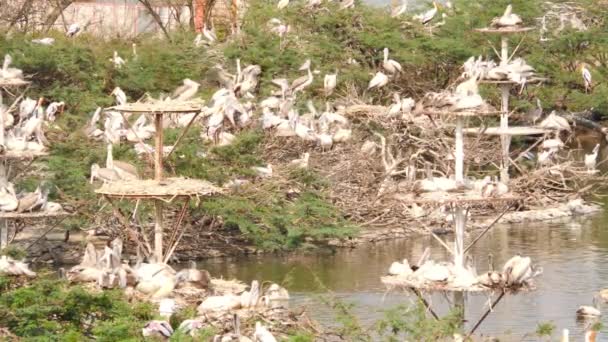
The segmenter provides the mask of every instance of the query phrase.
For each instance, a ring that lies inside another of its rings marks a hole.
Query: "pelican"
[[[42,190],[39,185],[36,190],[33,192],[26,193],[22,195],[19,199],[18,203],[17,212],[30,212],[41,208],[46,199],[48,195],[48,190]]]
[[[17,261],[12,259],[12,258],[5,255],[0,256],[0,274],[3,274],[15,276],[19,276],[24,275],[30,277],[35,277],[36,273],[30,270],[27,264],[21,261]]]
[[[185,320],[179,325],[178,330],[193,337],[195,337],[199,332],[201,330],[205,327],[205,319],[201,317],[202,318],[194,319],[189,319]]]
[[[406,0],[402,0],[402,3],[398,6],[394,7],[391,12],[391,17],[393,17],[393,18],[401,16],[407,9],[407,2]]]
[[[542,144],[542,148],[548,150],[557,151],[563,147],[564,143],[560,139],[558,134],[557,133],[555,138],[551,139],[544,140]]]
[[[337,84],[337,75],[338,71],[336,70],[334,74],[326,74],[324,78],[324,86],[325,96],[327,96],[331,95]]]
[[[384,57],[382,66],[386,72],[392,75],[393,74],[398,73],[402,71],[402,67],[399,63],[394,60],[388,58],[389,52],[388,48],[383,48],[383,53]]]
[[[186,101],[191,99],[195,96],[198,91],[200,84],[187,78],[183,80],[183,85],[179,87],[173,92],[172,97],[174,100],[181,101]]]
[[[584,162],[588,172],[590,173],[595,171],[596,163],[597,158],[600,146],[599,142],[598,144],[595,145],[591,154],[585,154]]]
[[[397,261],[392,263],[390,267],[388,272],[390,275],[394,275],[398,276],[399,275],[406,276],[414,272],[412,270],[407,259],[403,259],[403,262],[399,262]]]
[[[254,340],[256,341],[263,342],[277,342],[276,338],[272,335],[268,329],[258,321],[255,326],[254,336]]]
[[[123,105],[127,103],[127,97],[123,90],[119,87],[115,87],[111,93],[110,95],[116,96],[115,97],[115,99],[118,106]]]
[[[268,178],[272,176],[273,172],[272,166],[273,165],[269,164],[265,167],[252,167],[251,169],[255,172],[258,177],[264,178]]]
[[[126,62],[124,59],[119,56],[117,51],[115,50],[113,53],[113,57],[109,60],[115,65],[113,66],[117,69],[121,69],[122,67]]]
[[[570,131],[571,129],[570,125],[568,122],[568,120],[562,117],[557,115],[555,111],[552,111],[545,119],[540,122],[539,127],[559,130],[563,130]]]
[[[9,79],[15,78],[19,79],[23,77],[23,75],[22,70],[15,68],[11,68],[9,67],[12,62],[12,57],[8,54],[6,54],[3,62],[2,69],[0,69],[0,78],[4,78]]]
[[[528,257],[521,257],[520,255],[516,255],[507,261],[504,265],[502,275],[507,285],[520,285],[526,280],[533,276],[533,272],[531,266],[531,259]]]
[[[190,264],[189,268],[183,269],[178,272],[175,277],[176,279],[177,287],[180,287],[183,283],[193,287],[198,288],[204,289],[208,287],[211,281],[211,278],[209,272],[205,270],[199,270],[196,265],[196,263],[192,261]]]
[[[322,150],[325,151],[332,148],[333,142],[333,136],[326,133],[315,134],[316,142],[320,145]]]
[[[279,285],[275,283],[272,283],[269,287],[265,293],[265,297],[267,297],[267,299],[271,301],[276,300],[288,300],[291,298],[290,297],[287,290]]]
[[[122,161],[114,160],[112,152],[113,150],[113,144],[108,142],[107,147],[106,168],[113,170],[117,173],[120,179],[129,180],[133,180],[138,179],[138,174],[137,169],[134,165]]]
[[[581,306],[577,309],[576,313],[577,317],[582,318],[593,318],[601,316],[601,311],[597,308],[594,306]],[[594,301],[595,303],[595,298]]]
[[[209,43],[213,43],[217,41],[217,37],[214,29],[212,26],[211,30],[208,29],[206,24],[204,24],[203,29],[203,36],[207,39]]]
[[[142,330],[142,335],[145,337],[157,337],[164,338],[168,339],[173,333],[173,329],[169,323],[165,321],[155,320],[147,323]]]
[[[15,193],[13,184],[8,182],[9,185],[0,187],[0,211],[11,212],[9,211],[14,211],[18,208],[19,202]]]
[[[280,0],[277,5],[277,8],[280,10],[288,6],[289,2],[289,0]]]
[[[61,111],[62,113],[65,107],[65,103],[62,101],[60,102],[54,102],[50,103],[47,107],[45,111],[45,117],[47,120],[52,122],[55,121],[57,112]]]
[[[294,80],[291,85],[291,90],[294,94],[300,91],[302,91],[307,87],[312,84],[313,80],[313,75],[310,68],[310,60],[307,60],[304,64],[299,70],[303,70],[303,68],[308,71],[306,76],[304,76],[300,77]]]
[[[103,131],[97,128],[97,124],[100,118],[101,113],[102,109],[101,107],[98,107],[94,113],[91,119],[87,124],[83,130],[85,134],[89,137],[93,138],[97,138],[103,135]]]
[[[580,70],[583,78],[585,90],[586,93],[589,93],[592,89],[592,75],[590,71],[587,67],[587,63],[582,63],[580,66]]]
[[[353,0],[343,0],[341,1],[340,2],[340,9],[342,10],[352,8],[354,8],[355,4],[355,1]]]
[[[132,55],[133,59],[137,59],[137,47],[136,43],[132,43]]]
[[[433,1],[433,9],[431,9],[424,13],[414,16],[414,20],[415,19],[419,20],[422,24],[426,24],[430,22],[434,18],[437,13],[439,9],[439,6],[436,1]]]
[[[33,38],[32,43],[43,45],[50,46],[54,44],[55,40],[54,38],[46,37],[47,38],[34,39]]]
[[[388,79],[387,75],[386,75],[380,71],[378,71],[370,81],[368,85],[368,90],[374,88],[380,88],[384,86],[388,83]]]
[[[32,99],[28,97],[27,97],[23,100],[22,100],[19,106],[19,115],[20,121],[22,121],[34,114],[38,106],[38,105],[41,101],[37,101]]]
[[[73,37],[79,33],[81,29],[80,25],[78,23],[74,23],[69,26],[67,31],[66,34],[69,37]]]
[[[197,312],[200,314],[204,314],[210,312],[216,312],[229,311],[241,307],[241,297],[236,295],[230,294],[220,296],[210,296],[206,297],[203,301],[197,308]]]
[[[310,154],[307,152],[303,154],[301,158],[292,160],[290,163],[292,165],[298,168],[307,169],[308,167]]]
[[[494,18],[491,23],[491,27],[509,27],[521,25],[522,21],[521,17],[516,14],[512,13],[512,6],[510,3],[506,8],[502,16],[498,18]]]
[[[532,122],[533,125],[536,125],[536,121],[538,121],[542,116],[543,110],[542,105],[540,99],[536,98],[536,108],[533,109],[529,111],[527,116],[528,120]]]
[[[115,181],[120,179],[120,177],[116,171],[117,170],[106,168],[101,168],[97,163],[91,165],[90,184],[93,184],[94,179],[98,179],[105,183]]]
[[[332,136],[332,140],[337,143],[342,142],[344,142],[349,141],[352,135],[352,131],[351,129],[339,128]]]

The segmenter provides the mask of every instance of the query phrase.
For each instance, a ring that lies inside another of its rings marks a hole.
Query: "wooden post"
[[[506,65],[508,62],[509,57],[508,52],[508,39],[506,35],[502,35],[504,36],[501,36],[501,58],[500,65]]]
[[[505,134],[501,134],[500,138],[501,140],[501,152],[502,157],[501,166],[500,179],[502,183],[507,184],[509,183],[509,168],[510,160],[509,156],[510,152],[510,146],[511,136],[506,133],[509,127],[508,121],[509,109],[509,100],[510,84],[501,84],[500,86],[502,98],[501,107],[501,112],[500,129],[505,132]]]
[[[5,146],[5,131],[4,114],[6,114],[2,111],[0,111],[0,145]],[[0,90],[0,106],[4,105],[3,104],[2,92]]]
[[[0,219],[0,250],[1,250],[5,249],[8,245],[8,227],[7,220],[4,219]]]
[[[456,268],[464,268],[464,234],[466,223],[466,213],[464,208],[460,204],[455,204],[453,208],[455,235],[453,253],[454,251],[454,264]]]
[[[159,113],[155,113],[155,127],[156,131],[155,140],[156,144],[155,163],[155,179],[157,182],[161,182],[163,178],[163,114]],[[154,240],[154,254],[157,262],[162,263],[163,261],[163,217],[162,213],[163,207],[163,203],[159,200],[154,200],[155,208],[155,217]]]
[[[463,126],[462,117],[458,116],[456,119],[455,142],[455,179],[458,184],[464,184],[464,147],[463,130]]]

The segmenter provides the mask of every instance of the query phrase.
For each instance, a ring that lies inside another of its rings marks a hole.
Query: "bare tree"
[[[138,0],[146,9],[160,28],[165,36],[171,42],[171,38],[166,26],[159,14],[155,11],[154,7],[150,1],[151,0]]]

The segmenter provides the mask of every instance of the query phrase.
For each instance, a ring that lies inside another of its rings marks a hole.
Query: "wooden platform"
[[[100,189],[95,190],[96,193],[114,198],[137,199],[167,199],[172,200],[173,198],[184,197],[210,196],[220,194],[224,191],[221,188],[217,187],[209,182],[202,180],[182,178],[167,178],[160,182],[153,180],[123,180],[104,184]]]
[[[47,156],[49,153],[46,151],[16,151],[6,150],[5,152],[0,154],[0,159],[32,159],[43,156]]]
[[[435,282],[422,284],[411,282],[408,278],[401,276],[385,276],[381,278],[381,282],[385,285],[393,288],[414,289],[421,291],[433,292],[437,291],[458,292],[466,292],[479,293],[492,291],[494,289],[480,285],[476,285],[466,288],[449,286],[449,284],[444,284],[440,282]]]
[[[479,194],[470,191],[466,192],[438,192],[425,192],[417,194],[411,193],[395,194],[394,198],[401,201],[414,204],[444,205],[446,204],[479,205],[499,203],[510,203],[519,201],[523,198],[511,192],[499,197],[483,197]]]
[[[417,113],[432,116],[443,116],[466,117],[470,117],[493,116],[498,116],[502,113],[499,111],[490,111],[488,112],[480,111],[441,111],[423,110]]]
[[[497,28],[488,27],[484,28],[474,29],[474,31],[482,33],[499,34],[512,34],[523,33],[531,31],[535,29],[534,27],[509,27]]]
[[[174,102],[153,102],[147,103],[141,102],[129,103],[107,108],[107,110],[113,110],[121,112],[132,113],[170,113],[177,114],[194,113],[202,111],[204,104],[202,101]]]
[[[61,217],[70,215],[70,213],[64,211],[54,212],[39,211],[31,212],[21,212],[23,213],[15,212],[4,212],[0,211],[0,219],[8,219],[12,220],[21,219],[41,219],[48,218]]]
[[[527,126],[511,126],[506,130],[504,130],[499,127],[473,128],[466,128],[462,130],[466,134],[474,134],[495,135],[499,136],[500,135],[521,136],[540,135],[546,134],[551,132],[554,130],[545,129],[537,127]]]
[[[30,84],[30,82],[22,79],[0,79],[0,87],[16,87],[25,86]]]

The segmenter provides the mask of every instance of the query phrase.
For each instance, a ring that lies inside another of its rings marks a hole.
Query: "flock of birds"
[[[101,289],[116,288],[125,289],[126,293],[138,292],[159,303],[159,309],[160,315],[167,320],[155,320],[146,324],[142,330],[144,337],[155,336],[167,339],[174,333],[168,321],[176,309],[175,300],[171,298],[174,294],[175,289],[188,288],[203,289],[213,291],[211,277],[207,271],[198,269],[195,263],[191,263],[189,267],[178,271],[166,264],[153,261],[147,262],[138,261],[136,265],[131,266],[121,261],[122,255],[123,241],[119,238],[114,240],[102,250],[97,250],[92,242],[88,243],[81,263],[71,268],[65,275],[69,281],[81,283],[96,283]],[[211,316],[239,310],[254,310],[262,308],[272,308],[285,306],[289,296],[287,290],[277,284],[273,284],[262,290],[258,281],[253,281],[249,290],[235,294],[211,295],[206,297],[198,307],[197,311],[200,316],[194,319],[185,320],[180,324],[179,329],[188,335],[195,336],[206,326],[206,319]],[[276,341],[268,329],[257,323],[253,341],[268,342]],[[223,341],[234,334],[228,334],[228,337],[218,335],[219,341]],[[239,335],[237,327],[235,334]],[[0,259],[1,266],[4,259]]]
[[[439,286],[444,286],[451,289],[470,289],[478,287],[491,288],[517,288],[530,285],[532,279],[542,273],[542,268],[533,266],[530,258],[517,255],[508,260],[500,271],[494,269],[493,258],[489,255],[489,270],[479,275],[470,258],[467,258],[467,264],[463,267],[459,267],[449,262],[436,262],[428,258],[431,251],[427,248],[415,265],[410,265],[406,258],[401,262],[397,261],[392,263],[389,269],[389,275],[421,288],[431,288]]]

